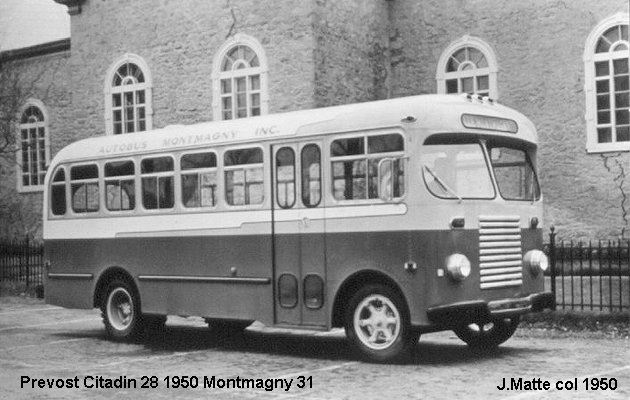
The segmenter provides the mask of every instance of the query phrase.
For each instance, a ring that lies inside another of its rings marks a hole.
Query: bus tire
[[[453,330],[455,334],[472,348],[483,350],[493,349],[506,341],[513,335],[517,328],[521,318],[517,316],[512,318],[495,319],[485,322],[477,322],[459,327]]]
[[[113,279],[107,286],[105,293],[105,300],[102,304],[101,309],[103,320],[106,330],[111,337],[116,340],[126,340],[133,339],[139,336],[143,329],[142,316],[140,310],[139,297],[134,287],[128,281],[119,279]]]
[[[401,361],[411,355],[419,337],[419,333],[411,327],[408,313],[404,302],[400,294],[388,286],[377,284],[371,284],[363,287],[355,292],[350,299],[345,314],[345,328],[346,334],[354,349],[361,357],[373,362],[384,362]]]

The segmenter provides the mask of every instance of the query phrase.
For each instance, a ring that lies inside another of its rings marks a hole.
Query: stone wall
[[[2,94],[3,111],[10,111],[14,116],[11,128],[2,124],[2,135],[8,129],[14,131],[17,139],[17,126],[20,108],[30,99],[40,100],[44,105],[48,120],[51,157],[68,142],[75,139],[67,136],[66,129],[72,105],[72,96],[68,89],[70,85],[69,62],[69,51],[52,53],[1,63],[0,90]],[[41,238],[42,191],[17,193],[16,147],[12,146],[0,154],[0,238],[29,236],[33,238]]]
[[[107,69],[126,53],[136,54],[147,62],[153,78],[153,127],[161,127],[171,124],[184,124],[212,120],[212,84],[211,77],[213,58],[223,43],[230,37],[238,33],[244,33],[257,39],[264,48],[269,65],[269,82],[270,112],[279,112],[312,107],[312,79],[313,73],[312,38],[310,32],[310,8],[298,0],[278,2],[262,2],[251,0],[191,0],[175,4],[168,1],[142,0],[133,1],[117,0],[106,1],[89,0],[83,5],[81,14],[72,17],[72,67],[78,79],[74,80],[75,106],[79,120],[75,127],[78,136],[91,136],[104,133],[104,83]]]
[[[426,93],[436,93],[436,66],[444,48],[464,35],[479,37],[493,48],[499,65],[498,80],[499,101],[528,115],[538,127],[540,138],[539,172],[545,195],[545,226],[555,225],[563,238],[630,237],[630,153],[586,154],[583,50],[586,38],[599,21],[618,12],[627,12],[627,0],[541,0],[515,1],[477,0],[288,0],[265,2],[250,0],[189,0],[175,3],[167,0],[86,0],[71,21],[72,51],[25,59],[10,64],[27,77],[46,70],[34,96],[49,107],[52,153],[78,139],[105,134],[104,85],[108,69],[127,53],[137,54],[147,62],[153,81],[153,128],[204,121],[213,119],[211,75],[215,54],[228,39],[240,33],[256,38],[264,48],[269,68],[269,109],[271,113]],[[5,216],[23,215],[26,224],[7,223],[12,233],[40,232],[41,194],[15,194],[15,168],[2,165],[0,190],[11,193],[13,208],[3,208]],[[43,87],[55,88],[43,94]]]
[[[389,65],[388,42],[388,2],[383,0],[347,0],[343,1],[327,0],[316,0],[313,29],[315,37],[315,106],[320,107],[382,99],[388,96],[387,90]]]
[[[393,16],[395,31],[393,45],[400,53],[400,59],[393,69],[393,95],[398,96],[436,92],[436,71],[438,59],[449,44],[465,35],[475,36],[485,41],[494,49],[499,68],[498,79],[499,101],[522,112],[534,121],[540,136],[539,168],[545,199],[545,226],[555,225],[560,235],[567,238],[617,238],[624,232],[626,238],[630,237],[630,153],[586,154],[586,139],[583,53],[588,35],[600,21],[619,12],[628,12],[627,0],[558,0],[498,1],[492,0],[428,0],[420,2],[412,0],[395,0]]]

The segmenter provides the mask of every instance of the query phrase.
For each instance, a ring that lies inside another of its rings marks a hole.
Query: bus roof
[[[50,166],[50,171],[58,164],[64,162],[120,157],[141,153],[148,153],[189,148],[224,145],[271,140],[278,138],[287,138],[339,132],[348,132],[402,126],[406,124],[435,133],[440,132],[483,132],[508,137],[516,137],[536,144],[537,138],[534,126],[524,115],[488,99],[475,96],[457,95],[421,95],[377,101],[268,115],[241,119],[169,126],[159,129],[121,135],[108,135],[81,140],[67,146],[56,155]],[[489,120],[514,122],[518,132],[502,131],[501,125],[492,128],[483,120],[479,126],[463,125],[462,114],[485,117]]]

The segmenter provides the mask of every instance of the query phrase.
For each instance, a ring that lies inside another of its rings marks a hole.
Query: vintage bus
[[[526,117],[487,98],[469,95],[426,95],[186,126],[172,126],[147,132],[91,138],[68,145],[56,155],[48,170],[45,183],[43,227],[47,268],[45,290],[47,303],[72,308],[101,308],[106,331],[115,339],[133,338],[148,327],[162,327],[168,315],[201,316],[217,329],[239,330],[256,320],[270,326],[320,330],[343,327],[353,347],[366,359],[388,362],[408,355],[422,333],[451,329],[470,346],[497,346],[513,335],[522,314],[551,307],[555,298],[543,289],[543,273],[549,264],[542,250],[542,198],[536,174],[537,133]]]

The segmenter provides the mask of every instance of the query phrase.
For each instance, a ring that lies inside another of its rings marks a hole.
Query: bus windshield
[[[466,143],[464,144],[440,144],[423,146],[422,154],[424,179],[429,190],[437,197],[451,199],[473,198],[480,199],[491,199],[495,197],[495,193],[481,143]]]
[[[494,173],[501,196],[507,200],[528,200],[533,201],[540,199],[540,190],[531,160],[528,154],[525,150],[503,145],[496,145],[488,144],[488,148]]]

